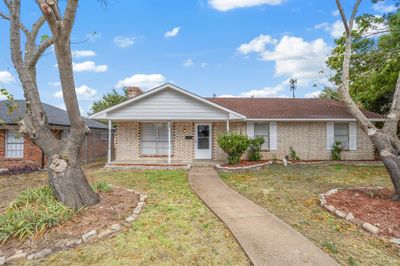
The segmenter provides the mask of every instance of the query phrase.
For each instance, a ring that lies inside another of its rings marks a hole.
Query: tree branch
[[[346,15],[345,14],[344,10],[341,4],[340,0],[336,0],[336,4],[338,8],[343,24],[345,29],[346,35],[351,34],[351,30],[350,30]]]
[[[37,49],[34,53],[32,57],[27,64],[27,65],[32,67],[36,65],[39,59],[43,54],[50,46],[54,44],[54,40],[53,38],[49,38],[39,45]]]
[[[66,35],[69,39],[72,28],[72,27],[74,23],[77,9],[78,5],[78,0],[68,0],[67,6],[65,12],[63,20],[63,26],[65,30]]]
[[[359,6],[361,2],[361,0],[357,0],[353,8],[353,9],[349,23],[349,28],[351,32],[353,29],[354,22]]]
[[[33,24],[31,33],[33,41],[34,40],[36,40],[38,34],[40,29],[46,21],[46,18],[43,16],[42,16],[36,21],[37,22]]]
[[[390,112],[387,117],[383,128],[383,132],[392,136],[397,136],[397,132],[398,124],[400,117],[400,72],[397,81],[395,91]]]
[[[23,31],[27,38],[29,38],[31,34],[29,30],[20,22],[19,23],[19,28]],[[10,16],[7,15],[0,11],[0,17],[6,20],[9,20],[10,22]]]

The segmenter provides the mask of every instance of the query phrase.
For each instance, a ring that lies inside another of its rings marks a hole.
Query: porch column
[[[112,135],[112,125],[111,120],[108,120],[108,163],[111,168],[111,151]]]
[[[227,120],[226,123],[226,130],[228,134],[230,131],[230,120]]]
[[[171,123],[169,120],[168,125],[168,164],[171,164]]]

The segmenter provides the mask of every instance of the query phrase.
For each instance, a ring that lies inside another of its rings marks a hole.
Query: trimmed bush
[[[296,161],[300,160],[300,158],[297,154],[297,153],[291,145],[289,148],[289,152],[290,158],[291,160]]]
[[[0,215],[0,242],[4,242],[11,238],[24,239],[28,237],[33,237],[49,228],[69,220],[74,213],[73,209],[69,208],[57,201],[50,187],[46,186],[38,189],[30,189],[23,192],[10,204],[3,214]]]
[[[262,146],[266,140],[262,137],[259,136],[250,140],[249,148],[248,157],[250,161],[257,161],[261,160],[261,152]]]
[[[241,157],[248,148],[250,144],[250,141],[246,136],[234,133],[231,133],[227,134],[219,135],[217,141],[219,146],[228,156],[228,164],[233,165],[238,164],[240,163],[240,159]]]
[[[332,145],[331,156],[332,156],[332,160],[336,161],[340,161],[341,159],[341,154],[343,149],[342,146],[341,142],[337,141]]]

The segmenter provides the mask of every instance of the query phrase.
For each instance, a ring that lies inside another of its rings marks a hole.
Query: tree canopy
[[[96,113],[108,108],[112,106],[122,102],[128,99],[128,97],[126,89],[123,90],[123,93],[119,93],[115,88],[111,90],[113,91],[107,93],[103,95],[101,99],[94,101],[90,108],[92,113]]]

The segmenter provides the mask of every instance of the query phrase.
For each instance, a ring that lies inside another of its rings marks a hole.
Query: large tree
[[[361,15],[356,19],[358,27],[352,31],[353,42],[352,45],[352,58],[350,66],[350,93],[356,103],[369,110],[383,114],[387,114],[389,112],[400,67],[400,11],[392,13],[379,17],[367,14]],[[329,80],[338,87],[341,83],[342,69],[343,63],[346,37],[344,36],[335,41],[336,45],[327,61],[327,64],[334,74]],[[325,88],[321,96],[329,98],[337,99],[337,94],[334,88]],[[373,26],[385,24],[374,31]]]
[[[99,202],[99,197],[91,188],[79,163],[79,151],[86,135],[90,132],[80,114],[75,88],[70,42],[70,36],[74,23],[78,5],[78,0],[67,0],[64,12],[60,11],[58,0],[36,0],[36,3],[42,14],[30,29],[21,22],[20,15],[21,4],[19,0],[3,0],[9,13],[0,13],[1,17],[10,21],[10,44],[12,61],[21,83],[26,101],[26,113],[20,123],[20,132],[29,136],[43,151],[48,159],[48,167],[49,183],[57,199],[66,205],[76,209],[86,206],[95,204]],[[60,140],[56,138],[49,126],[46,114],[41,103],[37,81],[37,73],[36,66],[43,53],[53,44],[55,53],[64,100],[70,122],[71,128],[69,136]],[[38,42],[38,36],[42,26],[47,23],[52,35],[42,39]],[[22,48],[22,39],[25,43]],[[20,33],[25,34],[23,38]]]
[[[128,98],[127,90],[125,89],[124,89],[122,94],[120,93],[114,88],[112,91],[107,93],[103,95],[101,99],[94,101],[90,108],[92,113],[96,113],[127,100]]]
[[[353,32],[357,13],[361,0],[356,0],[349,19],[348,20],[340,0],[335,0],[345,29],[345,43],[342,68],[341,71],[341,82],[338,90],[342,100],[347,106],[349,110],[359,123],[362,129],[369,137],[378,151],[385,166],[389,173],[395,192],[393,196],[393,200],[400,200],[400,141],[397,134],[398,124],[400,117],[400,73],[397,73],[395,88],[391,106],[382,129],[378,129],[363,113],[352,98],[350,91],[351,80],[350,79],[350,70],[352,62]]]

